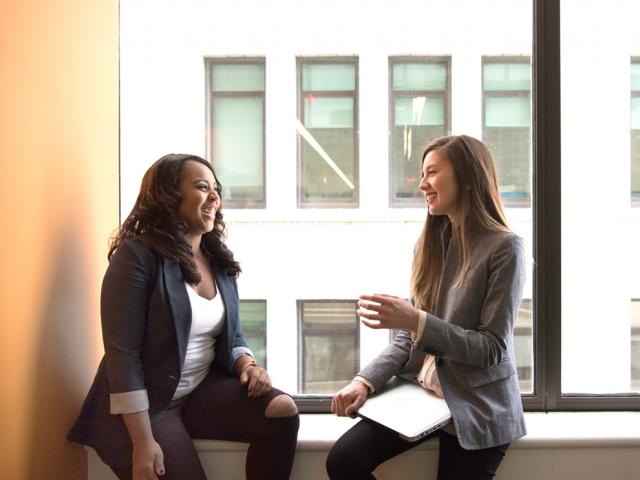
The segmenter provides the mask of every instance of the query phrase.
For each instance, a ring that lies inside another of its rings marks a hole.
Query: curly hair
[[[191,284],[198,284],[202,278],[197,271],[191,246],[185,239],[184,235],[189,228],[186,222],[178,216],[178,209],[182,199],[180,188],[181,172],[186,161],[194,161],[202,164],[211,170],[216,181],[216,191],[220,194],[221,186],[210,163],[199,156],[186,154],[168,154],[157,160],[144,174],[138,196],[132,210],[111,240],[108,256],[109,260],[120,245],[127,239],[133,239],[146,245],[159,255],[175,262],[179,265],[186,281]],[[201,247],[208,256],[220,265],[227,275],[237,277],[241,271],[241,267],[225,244],[226,229],[220,207],[215,214],[213,230],[202,235]]]

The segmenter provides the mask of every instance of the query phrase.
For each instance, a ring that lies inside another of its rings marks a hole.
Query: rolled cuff
[[[149,405],[147,389],[117,393],[110,393],[110,414],[124,414],[133,413],[149,410]]]
[[[375,388],[373,384],[368,380],[365,378],[361,376],[357,376],[352,380],[360,382],[366,385],[369,389],[371,393],[375,392]]]
[[[241,357],[245,355],[249,355],[253,358],[254,357],[253,353],[249,348],[240,346],[235,348],[231,351],[231,360],[232,360],[231,364],[234,365],[237,360]]]
[[[427,317],[427,312],[420,310],[419,315],[418,323],[418,327],[416,332],[411,332],[411,339],[413,343],[417,342],[421,338],[423,334],[426,323]]]

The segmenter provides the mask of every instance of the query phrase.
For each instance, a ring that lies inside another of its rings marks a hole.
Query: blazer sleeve
[[[512,236],[500,244],[490,256],[485,298],[480,311],[477,329],[466,329],[448,322],[432,314],[428,314],[423,334],[416,346],[424,351],[446,359],[478,367],[488,368],[498,365],[507,354],[512,338],[515,321],[522,296],[525,274],[523,241],[518,237]]]
[[[375,391],[379,390],[390,378],[401,371],[409,359],[412,346],[412,341],[409,333],[405,331],[400,331],[396,336],[393,342],[386,347],[382,352],[362,369],[357,375],[366,379],[374,386]]]
[[[157,272],[157,263],[155,255],[147,248],[140,244],[126,240],[116,251],[112,257],[104,278],[101,293],[101,316],[103,339],[105,351],[105,364],[111,399],[111,413],[125,413],[142,410],[148,406],[141,354],[144,337],[150,297]]]

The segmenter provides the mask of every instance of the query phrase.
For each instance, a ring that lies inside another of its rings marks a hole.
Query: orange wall
[[[0,364],[2,371],[0,399],[0,477],[8,479],[85,479],[85,457],[83,448],[65,441],[65,436],[91,381],[100,353],[99,316],[99,286],[106,264],[107,239],[118,223],[118,2],[114,0],[1,0],[0,5]]]

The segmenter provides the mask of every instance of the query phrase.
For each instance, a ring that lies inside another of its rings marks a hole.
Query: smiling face
[[[420,184],[420,189],[423,193],[428,207],[429,214],[434,215],[447,215],[451,219],[456,212],[458,200],[458,184],[453,166],[449,160],[438,150],[432,150],[426,156],[423,162],[422,178]]]
[[[179,188],[182,198],[177,212],[179,217],[186,222],[189,228],[185,236],[192,237],[198,237],[213,230],[216,213],[220,206],[220,197],[217,189],[218,185],[213,173],[207,166],[195,161],[188,160],[184,163],[180,176]]]

